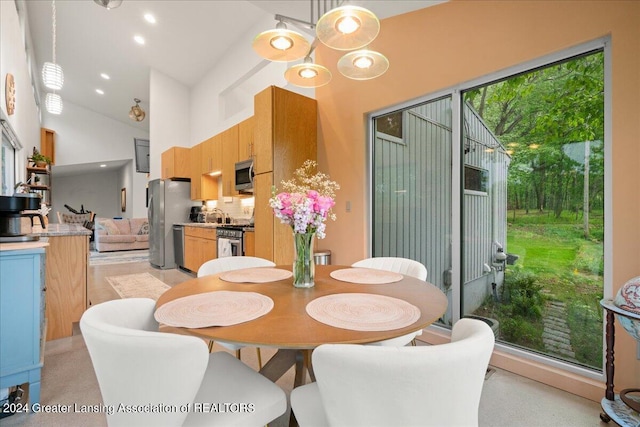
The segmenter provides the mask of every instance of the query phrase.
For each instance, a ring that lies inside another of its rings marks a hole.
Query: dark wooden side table
[[[635,427],[640,426],[640,398],[634,397],[631,394],[640,392],[640,388],[622,390],[619,395],[614,392],[614,355],[615,333],[615,315],[617,315],[640,322],[640,316],[630,311],[624,310],[614,305],[612,300],[606,300],[604,299],[599,302],[605,310],[606,314],[606,363],[605,367],[606,379],[606,388],[605,397],[601,400],[601,404],[603,411],[600,415],[601,420],[605,422],[613,421],[623,427]]]

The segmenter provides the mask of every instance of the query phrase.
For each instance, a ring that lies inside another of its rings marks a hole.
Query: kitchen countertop
[[[56,224],[58,223],[51,224],[51,223],[47,225],[46,229],[42,229],[40,226],[35,225],[33,226],[30,234],[37,235],[42,237],[65,236],[90,236],[92,232],[79,224]]]
[[[32,249],[41,248],[49,246],[49,243],[45,240],[41,240],[37,241],[24,242],[6,243],[0,243],[0,251],[19,250],[25,250]]]
[[[188,226],[192,227],[209,228],[217,228],[218,226],[223,224],[211,223],[204,223],[190,222],[188,223],[175,223],[174,225]]]
[[[228,227],[239,227],[248,232],[255,231],[255,228],[246,224],[230,224],[208,223],[202,223],[190,222],[188,223],[175,223],[174,225],[188,226],[193,227],[209,228]]]

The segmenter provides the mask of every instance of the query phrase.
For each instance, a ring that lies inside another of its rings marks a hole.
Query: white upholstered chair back
[[[265,259],[251,256],[236,256],[232,257],[226,257],[209,260],[202,264],[198,270],[197,277],[201,277],[220,273],[226,271],[257,267],[274,267],[275,263]]]
[[[155,300],[143,298],[130,298],[110,301],[93,306],[84,313],[80,322],[80,327],[90,355],[99,384],[104,403],[117,409],[121,405],[136,405],[161,404],[176,408],[192,403],[199,389],[209,362],[209,354],[205,342],[197,337],[157,332],[158,324],[154,318]],[[106,416],[109,426],[137,426],[182,425],[188,413],[179,411],[173,412],[138,412],[116,411]]]
[[[349,426],[476,426],[478,422],[478,409],[486,371],[494,344],[494,334],[486,323],[472,319],[462,319],[453,326],[451,343],[440,345],[412,347],[383,347],[337,344],[322,345],[313,352],[313,365],[317,382],[294,389],[291,395],[291,405],[301,427],[312,425]]]
[[[351,267],[356,267],[377,269],[395,272],[420,279],[426,281],[427,275],[427,269],[423,264],[417,261],[405,258],[397,257],[372,257],[354,263]],[[422,330],[398,337],[370,344],[380,346],[404,346],[411,342],[415,343],[415,338],[422,334]]]
[[[405,258],[397,257],[371,257],[352,264],[352,267],[357,267],[370,268],[390,271],[414,277],[423,280],[427,280],[427,269],[423,264],[417,261]]]

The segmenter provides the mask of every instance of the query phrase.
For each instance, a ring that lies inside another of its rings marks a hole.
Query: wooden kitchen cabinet
[[[209,140],[205,141],[190,148],[190,154],[191,198],[193,200],[217,200],[218,188],[217,177],[212,177],[202,169],[206,165],[208,168],[209,162],[203,162],[204,152],[211,148],[206,145]]]
[[[281,182],[293,178],[294,171],[300,167],[306,160],[317,160],[317,105],[316,100],[273,86],[257,94],[254,99],[255,138],[254,153],[254,166],[255,224],[256,256],[271,260],[278,264],[290,264],[293,257],[293,241],[291,227],[282,224],[275,217],[268,203],[273,185],[281,192]]]
[[[220,173],[222,170],[222,137],[220,133],[204,141],[201,162],[201,170],[203,174],[216,173]]]
[[[235,164],[238,160],[238,136],[239,126],[235,125],[221,133],[222,157],[222,174],[221,176],[223,188],[223,197],[230,197],[238,195],[238,193],[235,189]]]
[[[244,234],[244,255],[247,256],[255,256],[255,232],[253,231],[245,231]]]
[[[217,257],[217,244],[216,229],[212,228],[184,226],[184,249],[185,263],[184,267],[197,274],[198,269],[204,262]]]
[[[239,123],[238,128],[238,161],[241,161],[249,159],[253,156],[253,149],[254,137],[255,121],[254,117],[251,117]]]
[[[46,295],[47,341],[72,336],[73,332],[73,324],[79,321],[87,306],[87,285],[89,246],[89,235],[64,235],[60,236],[48,235],[49,247],[46,252],[46,266],[45,273],[47,290]]]
[[[274,171],[275,182],[279,184],[282,179],[291,179],[294,170],[298,168],[307,159],[315,160],[317,156],[317,102],[313,99],[304,96],[275,86],[271,86],[254,96],[254,116],[255,122],[254,139],[254,173],[259,174]]]
[[[191,185],[190,191],[191,193],[191,200],[202,200],[202,194],[201,187],[202,189],[201,176],[202,176],[201,169],[201,162],[203,146],[204,143],[201,143],[191,147],[190,154],[190,163]]]
[[[161,177],[164,179],[191,179],[191,157],[189,148],[181,147],[172,147],[161,154]]]

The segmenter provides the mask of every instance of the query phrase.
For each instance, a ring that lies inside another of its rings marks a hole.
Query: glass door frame
[[[375,138],[375,118],[386,114],[445,97],[451,97],[452,115],[452,172],[451,181],[453,191],[451,211],[452,219],[452,303],[451,312],[453,323],[461,318],[463,294],[462,277],[463,198],[462,175],[463,169],[461,119],[462,121],[462,92],[539,68],[596,50],[602,50],[604,57],[604,134],[605,172],[604,185],[605,189],[604,224],[604,284],[603,293],[605,298],[613,296],[612,217],[612,125],[611,108],[612,102],[611,87],[611,39],[607,36],[529,61],[432,93],[389,107],[371,112],[366,117],[366,139],[365,149],[366,197],[366,225],[365,246],[367,250],[367,256],[371,256],[373,229],[373,142]],[[600,372],[549,357],[497,342],[494,350],[595,379],[605,381],[604,366]],[[434,325],[428,328],[440,335],[450,333],[450,329],[442,325]],[[605,337],[603,320],[603,350]]]

